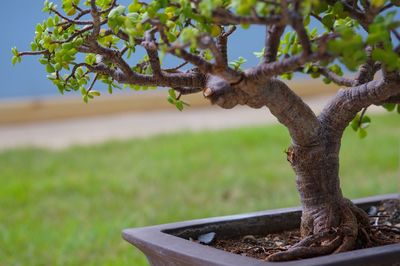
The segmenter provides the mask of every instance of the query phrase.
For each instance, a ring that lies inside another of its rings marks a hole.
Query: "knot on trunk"
[[[203,96],[210,100],[211,103],[219,106],[225,109],[230,109],[234,107],[239,104],[243,105],[247,103],[249,99],[248,95],[236,86],[217,76],[209,75],[207,79],[206,86],[203,92]]]

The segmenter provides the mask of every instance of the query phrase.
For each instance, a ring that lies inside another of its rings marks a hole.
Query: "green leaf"
[[[170,97],[174,100],[176,100],[176,93],[174,89],[169,89],[168,92]]]
[[[141,9],[142,5],[143,4],[141,4],[136,0],[132,2],[128,7],[128,11],[131,12],[137,12]]]
[[[293,78],[293,72],[289,72],[291,73],[285,73],[281,75],[282,80],[283,79],[290,80]]]
[[[372,0],[370,1],[372,5],[376,7],[380,7],[384,5],[386,1],[387,0]]]
[[[322,18],[322,22],[325,27],[329,30],[332,29],[333,26],[335,21],[335,16],[332,14],[328,14],[326,15]]]
[[[323,80],[324,83],[326,84],[330,84],[332,81],[328,78],[324,77]]]
[[[243,64],[248,60],[244,59],[246,58],[240,57],[238,59],[229,63],[229,65],[235,69],[236,70],[240,70],[242,64]]]
[[[356,131],[358,130],[359,126],[359,122],[360,116],[357,114],[355,118],[351,121],[350,125],[353,130]]]
[[[19,54],[18,49],[15,47],[12,48],[12,53],[14,56],[18,56]]]
[[[385,104],[381,105],[388,111],[390,112],[394,110],[396,108],[396,104],[390,103]]]
[[[12,65],[15,65],[17,63],[18,59],[18,57],[17,56],[13,56],[12,59]]]
[[[86,103],[88,103],[88,95],[86,94],[82,96],[83,101]]]
[[[307,15],[304,19],[303,24],[305,25],[303,26],[308,26],[310,22],[310,15]]]
[[[367,135],[367,131],[365,129],[361,128],[359,128],[358,133],[359,138],[362,139],[366,137]]]
[[[335,65],[331,65],[329,68],[330,70],[339,76],[343,76],[343,72],[341,68],[338,64],[333,64]]]
[[[399,59],[397,54],[392,50],[386,50],[378,48],[377,48],[372,51],[372,58],[377,61],[380,61],[387,65],[388,69],[388,70],[392,71],[399,68]]]
[[[370,117],[369,117],[365,115],[364,115],[361,121],[360,125],[360,129],[365,129],[370,126],[371,121]]]
[[[259,58],[259,59],[263,57],[265,53],[265,47],[259,52],[253,52],[254,55],[258,58]]]
[[[184,107],[183,104],[183,102],[181,101],[177,101],[176,104],[177,109],[180,111],[182,111]]]
[[[91,90],[89,93],[90,95],[95,96],[100,96],[101,94],[99,91],[95,90]]]
[[[174,104],[175,104],[175,102],[176,100],[170,96],[169,95],[167,99],[169,103]]]
[[[46,70],[48,73],[52,73],[55,72],[55,68],[50,64],[47,64],[46,66]]]

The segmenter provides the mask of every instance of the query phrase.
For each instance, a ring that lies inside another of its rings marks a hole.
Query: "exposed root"
[[[343,252],[355,249],[358,243],[362,242],[362,246],[371,246],[373,242],[379,241],[375,237],[370,227],[367,214],[365,213],[348,200],[344,200],[336,214],[340,216],[340,221],[338,225],[328,224],[334,219],[330,219],[331,215],[328,215],[328,219],[325,219],[327,225],[321,227],[321,217],[314,217],[314,223],[318,221],[318,228],[322,228],[322,230],[315,232],[315,226],[314,228],[314,232],[286,251],[280,252],[271,255],[266,259],[269,261],[283,261],[307,258],[318,256]],[[328,212],[332,212],[332,208],[327,208]],[[304,219],[309,223],[309,219]]]

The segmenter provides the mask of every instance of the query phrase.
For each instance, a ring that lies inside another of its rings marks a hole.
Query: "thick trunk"
[[[320,134],[320,141],[311,146],[302,146],[294,143],[288,150],[288,160],[291,164],[296,174],[297,187],[300,195],[303,209],[300,231],[303,239],[297,244],[287,251],[274,254],[267,258],[271,261],[277,261],[290,260],[346,251],[354,249],[357,239],[366,240],[367,245],[369,245],[370,239],[369,234],[370,230],[368,216],[351,202],[343,197],[340,187],[339,175],[339,160],[340,138],[328,134],[328,130],[322,128]]]
[[[342,90],[321,114],[317,117],[311,109],[287,86],[281,81],[274,79],[265,80],[249,79],[251,72],[246,72],[240,83],[231,84],[219,77],[213,76],[208,77],[204,94],[212,102],[223,108],[232,108],[237,105],[247,105],[254,108],[268,107],[273,115],[277,117],[280,122],[288,128],[292,141],[292,145],[287,152],[288,158],[296,174],[297,187],[300,194],[303,209],[301,227],[302,240],[286,251],[275,253],[267,258],[271,261],[284,261],[342,252],[354,249],[357,243],[368,246],[377,241],[373,236],[367,214],[342,195],[339,178],[339,157],[340,143],[343,131],[359,110],[371,104],[371,99],[375,101],[374,95],[381,95],[378,100],[382,101],[388,99],[394,89],[394,85],[385,81],[374,81],[362,86],[355,87],[351,90]]]
[[[303,236],[306,236],[315,233],[328,230],[333,227],[337,227],[340,222],[340,206],[344,201],[340,187],[339,174],[339,151],[340,143],[331,141],[327,137],[322,137],[321,142],[313,146],[303,147],[305,146],[294,145],[289,149],[288,158],[296,174],[297,188],[299,192],[303,208],[301,232]]]

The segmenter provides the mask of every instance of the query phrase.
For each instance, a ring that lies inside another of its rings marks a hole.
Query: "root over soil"
[[[234,239],[220,239],[218,236],[213,246],[219,249],[242,255],[270,261],[280,261],[300,259],[364,248],[396,243],[400,243],[400,199],[386,200],[379,206],[373,206],[368,211],[369,217],[362,211],[353,205],[349,205],[342,208],[341,224],[337,227],[333,227],[328,230],[317,232],[302,239],[300,229],[273,234],[261,235],[249,235]]]

